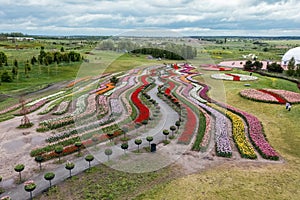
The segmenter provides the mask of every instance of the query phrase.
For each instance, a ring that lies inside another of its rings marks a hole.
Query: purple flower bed
[[[126,86],[122,88],[121,88],[118,90],[114,91],[112,95],[111,94],[111,98],[119,98],[120,94],[122,94],[122,93],[130,88],[135,85],[136,81],[135,83],[135,79],[136,77],[134,76],[128,76],[128,80],[127,80],[128,82]]]
[[[111,98],[110,100],[111,114],[113,115],[117,115],[117,116],[121,115],[121,114],[123,110],[123,109],[118,99],[114,98]]]
[[[31,106],[27,107],[26,108],[26,112],[25,112],[22,110],[21,110],[16,114],[18,115],[22,115],[30,113],[38,109],[44,105],[49,101],[45,99],[43,100],[42,100],[38,102]]]
[[[190,97],[189,98],[190,100],[204,109],[208,112],[212,114],[215,119],[216,122],[215,127],[216,130],[215,133],[216,151],[218,156],[229,157],[231,157],[232,153],[232,149],[230,145],[230,141],[228,135],[228,126],[226,117],[214,109],[210,107],[203,103],[201,103],[198,101]]]

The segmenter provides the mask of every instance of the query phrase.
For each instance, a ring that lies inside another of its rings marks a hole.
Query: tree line
[[[292,57],[289,62],[287,68],[287,69],[285,72],[285,74],[289,76],[300,77],[300,64],[296,64],[294,57]],[[244,65],[244,70],[249,71],[259,71],[262,69],[263,63],[259,61],[255,60],[255,61],[248,60]],[[267,70],[268,72],[279,73],[283,73],[284,71],[284,70],[281,65],[275,62],[273,62],[267,64]]]

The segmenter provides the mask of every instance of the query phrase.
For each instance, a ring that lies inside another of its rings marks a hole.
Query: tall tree
[[[295,72],[295,60],[293,56],[289,61],[288,64],[286,73],[288,74],[286,75],[293,76]]]
[[[7,63],[7,57],[5,53],[4,52],[0,52],[0,63],[3,63],[1,64],[6,63]]]

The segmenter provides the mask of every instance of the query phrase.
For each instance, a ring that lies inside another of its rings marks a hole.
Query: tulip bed
[[[240,93],[241,96],[252,100],[265,102],[272,103],[276,103],[283,104],[287,102],[294,103],[299,103],[300,101],[300,94],[298,93],[284,90],[266,89],[258,89],[260,90],[254,89],[245,89],[247,90],[242,90]]]
[[[269,89],[263,89],[266,91],[273,92],[271,93],[279,95],[282,99],[283,98],[287,101],[291,103],[300,103],[300,93],[293,92],[285,90]]]
[[[273,103],[278,103],[278,101],[274,96],[270,95],[258,90],[254,89],[246,89],[239,92],[240,96],[241,96],[248,99],[253,100],[264,102]]]
[[[222,80],[239,81],[250,81],[257,80],[257,77],[253,76],[244,75],[240,74],[214,74],[210,76],[213,77],[211,78]]]
[[[70,105],[71,101],[67,101],[69,100],[65,101],[62,101],[57,108],[55,112],[51,113],[54,115],[61,115],[67,112]]]
[[[218,110],[227,116],[231,120],[232,124],[232,132],[233,138],[238,149],[240,153],[243,158],[256,159],[257,157],[257,155],[255,153],[254,149],[246,137],[245,126],[243,121],[240,117],[233,113],[229,111],[219,107],[213,104],[210,105],[210,106]]]
[[[142,76],[141,80],[143,84],[142,86],[141,86],[133,92],[131,96],[131,100],[135,106],[136,106],[139,111],[139,113],[137,117],[134,121],[136,122],[134,123],[140,123],[145,120],[148,120],[150,115],[149,109],[145,106],[139,98],[139,95],[141,92],[145,87],[148,83],[146,80],[147,76],[145,75],[143,76]]]
[[[249,136],[250,140],[256,149],[261,155],[262,157],[266,159],[277,160],[279,159],[279,155],[271,146],[266,139],[263,130],[263,128],[259,120],[254,116],[246,112],[242,111],[239,110],[229,105],[222,104],[215,101],[208,97],[206,93],[209,89],[207,85],[203,84],[201,85],[205,88],[201,92],[200,90],[200,95],[209,102],[213,102],[224,108],[225,108],[239,115],[244,118],[248,126]],[[202,104],[198,102],[195,102],[201,105],[200,106],[204,108],[204,104]]]

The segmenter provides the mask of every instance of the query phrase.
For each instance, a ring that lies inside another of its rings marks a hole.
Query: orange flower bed
[[[99,95],[103,94],[108,91],[116,87],[115,86],[113,83],[109,83],[105,85],[107,86],[107,87],[97,92],[96,94]]]
[[[90,78],[91,77],[83,77],[85,78],[81,78],[77,80],[73,81],[66,86],[66,88],[68,88],[72,87],[76,84],[80,82],[84,81]]]

